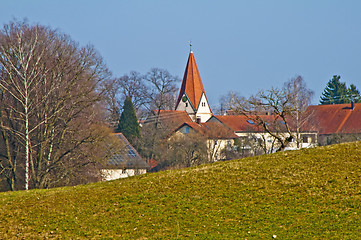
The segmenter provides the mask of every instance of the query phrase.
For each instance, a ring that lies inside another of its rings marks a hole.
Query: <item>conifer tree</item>
[[[345,83],[340,82],[340,76],[334,75],[332,79],[328,82],[326,87],[321,97],[320,102],[321,105],[334,104],[340,104],[344,103],[349,102],[348,97],[347,99],[348,91]]]
[[[134,144],[136,139],[140,137],[140,127],[138,123],[136,115],[135,110],[130,97],[126,97],[123,107],[123,111],[120,117],[118,126],[117,131],[123,133],[124,135],[128,140],[131,144]]]
[[[356,87],[355,85],[351,84],[349,88],[348,89],[348,93],[351,97],[351,99],[352,99],[354,103],[361,103],[361,97],[360,92]]]
[[[342,82],[340,82],[340,76],[334,75],[333,77],[328,83],[321,97],[320,102],[321,105],[334,104],[350,103],[352,101],[356,103],[357,103],[361,102],[361,97],[360,92],[356,87],[355,85],[351,84],[349,88],[347,88],[346,83]]]

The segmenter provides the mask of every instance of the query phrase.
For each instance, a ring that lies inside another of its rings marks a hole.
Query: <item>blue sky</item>
[[[194,53],[207,95],[212,107],[216,107],[221,96],[231,90],[247,97],[259,90],[282,86],[284,82],[297,75],[303,76],[309,88],[316,92],[312,103],[317,104],[320,96],[328,81],[334,74],[341,75],[341,81],[345,81],[349,86],[352,82],[361,90],[361,1],[353,0],[320,0],[316,1],[308,0],[297,1],[265,0],[234,1],[186,0],[179,1],[151,0],[146,1],[134,0],[108,0],[104,1],[84,0],[22,0],[1,0],[0,24],[4,24],[15,18],[21,20],[26,17],[30,23],[38,23],[49,26],[70,35],[72,39],[83,45],[90,43],[100,52],[114,76],[118,77],[133,70],[144,73],[153,67],[165,68],[172,74],[182,78],[189,52],[188,40],[192,41]]]

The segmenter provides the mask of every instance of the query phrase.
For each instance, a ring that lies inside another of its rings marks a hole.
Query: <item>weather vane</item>
[[[192,42],[190,41],[188,41],[190,46],[190,52],[192,52]]]

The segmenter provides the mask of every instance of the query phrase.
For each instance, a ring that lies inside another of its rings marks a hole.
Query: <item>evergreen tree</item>
[[[349,88],[348,89],[348,93],[352,100],[356,103],[361,103],[361,97],[360,92],[356,87],[355,85],[351,84]]]
[[[332,79],[328,82],[326,87],[320,98],[321,98],[320,103],[321,105],[332,104],[340,104],[350,102],[350,99],[348,95],[348,90],[345,83],[340,82],[340,76],[334,75]]]
[[[136,115],[135,110],[130,97],[127,97],[124,102],[123,109],[123,111],[120,117],[118,126],[117,131],[123,133],[124,135],[133,146],[134,144],[136,139],[140,137],[140,127],[138,123]]]

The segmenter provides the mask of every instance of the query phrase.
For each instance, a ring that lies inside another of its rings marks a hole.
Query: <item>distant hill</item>
[[[319,148],[285,152],[218,163],[186,169],[161,172],[108,182],[46,190],[37,190],[0,193],[0,239],[42,239],[46,238],[85,239],[229,239],[272,239],[273,234],[278,239],[361,239],[361,142],[356,142]]]

